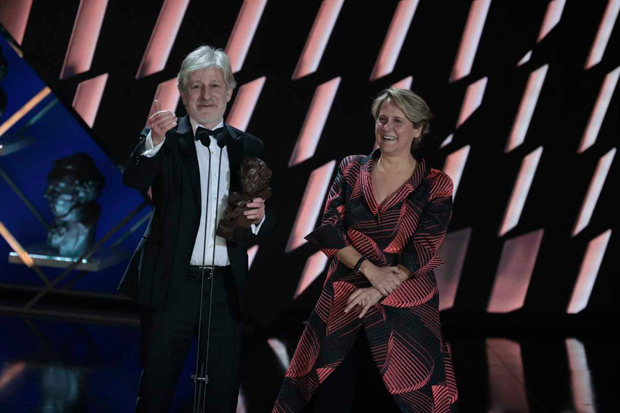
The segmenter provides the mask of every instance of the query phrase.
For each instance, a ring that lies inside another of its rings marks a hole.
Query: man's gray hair
[[[232,71],[229,57],[225,53],[222,49],[216,49],[207,45],[203,45],[189,53],[182,62],[178,77],[179,87],[182,92],[186,90],[188,78],[192,72],[202,69],[212,67],[218,68],[222,73],[227,89],[231,90],[235,88],[236,84]]]

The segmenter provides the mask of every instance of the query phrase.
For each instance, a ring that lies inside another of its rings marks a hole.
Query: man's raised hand
[[[162,111],[160,101],[155,100],[148,123],[151,129],[151,137],[154,147],[158,145],[164,140],[166,132],[177,126],[177,116],[171,111]]]

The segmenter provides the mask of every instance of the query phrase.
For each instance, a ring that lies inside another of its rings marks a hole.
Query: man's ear
[[[180,83],[177,83],[177,85],[178,91],[184,105],[185,105],[186,97],[185,91],[183,89]]]

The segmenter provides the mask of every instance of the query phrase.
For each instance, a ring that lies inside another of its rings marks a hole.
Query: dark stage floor
[[[524,332],[518,340],[512,333],[510,338],[485,336],[478,333],[466,334],[463,328],[453,329],[447,328],[459,386],[461,412],[615,412],[618,389],[616,375],[620,360],[617,351],[620,341],[609,334],[587,334],[577,337],[567,337],[560,334],[535,334]],[[42,319],[32,319],[6,315],[0,317],[0,412],[132,412],[139,376],[139,330],[135,327],[105,325]],[[284,342],[255,332],[248,337],[244,367],[245,378],[238,412],[267,412],[274,401],[289,353]],[[389,399],[382,392],[378,378],[368,366],[352,373],[357,383],[363,378],[363,403],[359,398],[360,390],[351,390],[347,372],[331,375],[314,405],[313,410],[324,412],[327,399],[333,407],[335,394],[341,403],[347,404],[347,396],[356,395],[351,411],[390,411]],[[192,387],[189,377],[194,361],[188,360],[177,389],[173,411],[191,410]],[[363,348],[363,337],[355,347]],[[354,356],[364,358],[363,350]]]

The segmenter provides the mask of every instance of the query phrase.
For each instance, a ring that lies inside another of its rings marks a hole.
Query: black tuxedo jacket
[[[199,168],[193,133],[189,118],[185,116],[179,120],[177,127],[167,132],[164,144],[154,157],[148,158],[141,155],[145,148],[145,133],[126,164],[123,176],[124,184],[146,192],[151,187],[154,210],[147,228],[128,266],[119,286],[120,292],[133,298],[140,304],[159,309],[164,307],[171,277],[184,276],[189,265],[200,222],[201,205]],[[227,146],[230,169],[230,191],[241,191],[238,175],[240,165],[245,157],[262,157],[263,144],[260,139],[225,124],[231,134]],[[234,287],[227,290],[236,291],[240,309],[243,315],[245,308],[245,291],[248,275],[247,245],[227,241],[227,249],[234,277]],[[265,221],[261,227],[260,234],[267,232],[273,227],[273,212],[267,207]]]

